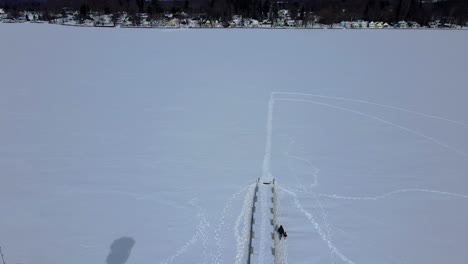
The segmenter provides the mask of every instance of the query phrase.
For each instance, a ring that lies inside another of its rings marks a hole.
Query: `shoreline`
[[[436,31],[463,31],[468,30],[468,27],[456,28],[431,28],[427,27],[413,28],[358,28],[332,27],[225,27],[201,27],[179,26],[172,27],[150,26],[140,26],[110,25],[101,25],[67,24],[52,23],[45,21],[27,21],[25,22],[0,22],[0,24],[45,24],[50,25],[71,27],[92,28],[104,28],[113,29],[117,28],[128,29],[155,29],[153,30],[162,29],[170,29],[174,30],[181,29],[208,30],[245,30],[243,29],[252,30],[340,30],[363,31],[378,31],[387,30],[410,31],[427,31],[431,30]]]

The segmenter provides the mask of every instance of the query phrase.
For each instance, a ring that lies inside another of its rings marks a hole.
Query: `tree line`
[[[41,11],[46,19],[52,14],[59,14],[67,10],[74,10],[79,11],[80,15],[85,16],[91,11],[107,14],[113,14],[123,12],[130,14],[145,13],[153,19],[166,13],[179,14],[185,14],[189,16],[224,21],[229,21],[233,15],[238,15],[259,20],[273,20],[278,18],[278,10],[288,9],[291,19],[309,20],[313,17],[319,17],[321,23],[329,24],[344,21],[363,20],[372,21],[395,22],[402,20],[414,21],[424,25],[431,21],[438,20],[454,23],[462,24],[468,21],[468,0],[462,0],[327,0],[293,0],[289,1],[275,0],[175,0],[171,1],[149,0],[59,0],[27,1],[0,4],[1,8],[13,17],[18,15],[22,11]]]

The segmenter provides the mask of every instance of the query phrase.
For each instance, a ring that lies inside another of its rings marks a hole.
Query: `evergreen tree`
[[[265,0],[264,4],[263,2],[262,15],[265,17],[267,17],[270,11],[270,6],[271,8],[269,0]]]
[[[80,6],[79,19],[80,24],[83,23],[84,20],[88,17],[89,7],[86,6],[88,5],[83,4]]]

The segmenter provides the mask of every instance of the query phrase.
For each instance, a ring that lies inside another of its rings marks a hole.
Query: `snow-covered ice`
[[[113,242],[130,241],[131,250],[127,263],[245,263],[247,251],[252,194],[257,178],[276,178],[278,206],[277,220],[283,224],[289,236],[279,243],[279,263],[465,263],[468,256],[465,246],[468,242],[468,111],[467,98],[468,36],[464,31],[226,30],[152,30],[83,28],[28,24],[0,24],[0,243],[7,263],[40,264],[116,263],[109,256]]]

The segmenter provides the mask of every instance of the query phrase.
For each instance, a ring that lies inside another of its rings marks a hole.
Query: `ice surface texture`
[[[278,219],[287,228],[288,238],[281,249],[282,263],[465,263],[468,258],[468,188],[467,170],[468,136],[467,98],[468,36],[465,31],[279,30],[148,30],[81,28],[26,24],[0,24],[0,213],[0,243],[8,263],[41,264],[59,264],[106,263],[112,242],[124,236],[135,240],[125,264],[161,263],[243,263],[248,233],[246,227],[252,187],[258,177],[265,175],[276,179],[279,200]],[[271,141],[268,153],[265,144],[269,132]],[[267,122],[270,109],[272,121],[268,131]]]

